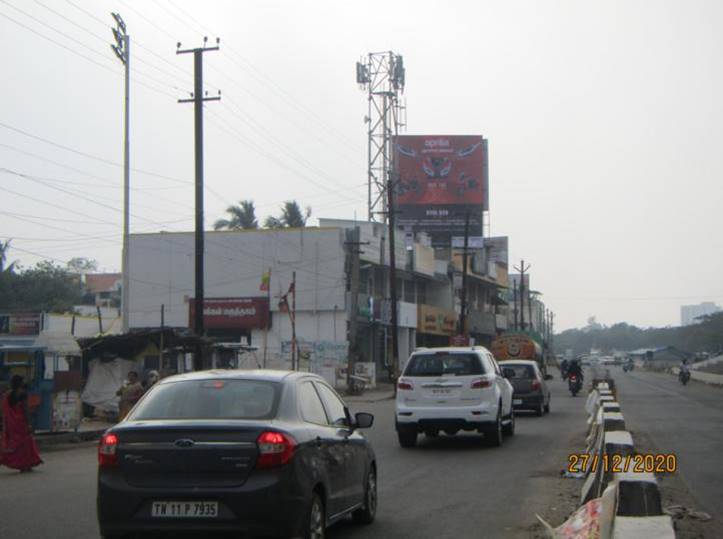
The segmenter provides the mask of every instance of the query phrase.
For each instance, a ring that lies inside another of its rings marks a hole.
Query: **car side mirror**
[[[512,369],[508,368],[504,368],[503,371],[503,376],[508,379],[516,377],[515,376],[515,371]]]
[[[374,416],[369,413],[360,412],[355,414],[355,420],[354,424],[355,428],[364,429],[372,427],[374,420]]]
[[[545,374],[544,376],[544,380],[550,380],[554,379],[553,375],[549,374]]]

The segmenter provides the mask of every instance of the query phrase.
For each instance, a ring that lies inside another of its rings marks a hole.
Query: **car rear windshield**
[[[275,417],[279,398],[280,388],[278,383],[258,380],[190,380],[157,384],[139,404],[129,419],[133,420],[179,419],[269,419]]]
[[[411,357],[403,375],[412,377],[466,375],[477,375],[484,374],[484,369],[479,357],[475,354],[465,353],[436,353],[430,354],[427,353],[423,354],[416,354]]]
[[[518,379],[531,379],[535,378],[535,372],[533,366],[528,365],[511,364],[503,363],[499,365],[503,369],[508,369],[514,372],[514,376],[511,378]]]

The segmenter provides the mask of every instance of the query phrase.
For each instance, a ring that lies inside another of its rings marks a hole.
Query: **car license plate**
[[[154,501],[152,504],[151,516],[155,518],[216,518],[218,515],[218,502],[196,501]]]
[[[431,390],[434,395],[447,395],[451,393],[451,389],[445,388],[436,388]]]
[[[522,403],[522,399],[513,399],[513,405],[521,405]]]

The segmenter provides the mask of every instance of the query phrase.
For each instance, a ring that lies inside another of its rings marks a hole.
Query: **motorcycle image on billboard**
[[[403,227],[410,227],[416,232],[424,232],[430,235],[434,246],[449,247],[452,236],[460,236],[464,234],[466,216],[469,215],[469,235],[482,236],[482,214],[488,207],[488,168],[487,141],[480,135],[432,136],[416,135],[408,136],[397,136],[394,141],[395,165],[398,175],[395,196],[398,224]]]

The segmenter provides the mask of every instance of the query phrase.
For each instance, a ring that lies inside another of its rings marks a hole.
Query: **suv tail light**
[[[117,435],[113,433],[108,433],[103,436],[100,441],[98,451],[98,462],[100,467],[110,467],[118,465],[117,452],[118,444],[119,440]]]
[[[414,388],[412,382],[408,380],[402,379],[401,378],[398,382],[397,387],[398,390],[413,390]]]
[[[259,435],[257,439],[257,444],[259,452],[259,456],[256,462],[256,469],[267,469],[282,466],[289,462],[293,456],[297,444],[295,440],[288,435],[279,432],[267,431]]]
[[[539,380],[535,379],[534,379],[531,384],[532,391],[533,390],[538,390],[541,388],[541,384]]]
[[[476,389],[488,388],[491,387],[492,383],[490,380],[482,378],[474,380],[473,380],[471,384],[471,388]]]

